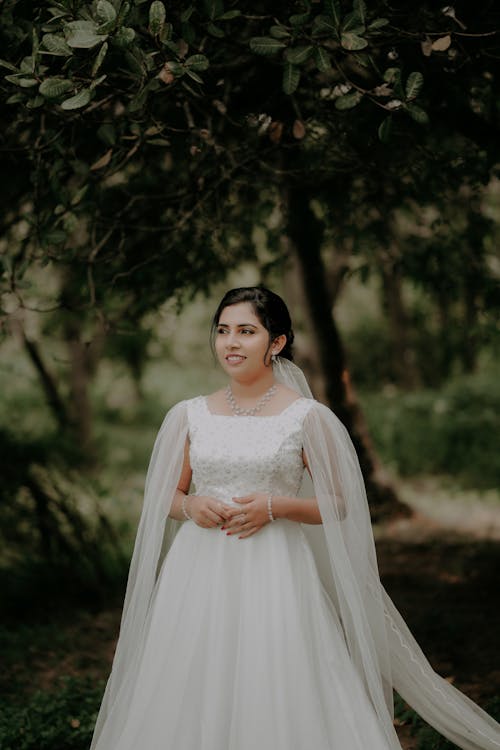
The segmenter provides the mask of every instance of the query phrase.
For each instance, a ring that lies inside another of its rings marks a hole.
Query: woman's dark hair
[[[269,346],[266,355],[274,340],[282,334],[286,336],[287,340],[285,345],[281,351],[280,356],[293,361],[292,347],[294,338],[290,316],[286,304],[280,296],[263,286],[235,288],[230,290],[225,294],[216,311],[212,323],[212,337],[214,336],[223,310],[229,306],[240,303],[247,302],[251,304],[256,315],[269,334]]]

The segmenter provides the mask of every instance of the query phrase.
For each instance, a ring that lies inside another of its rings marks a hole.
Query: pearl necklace
[[[248,409],[244,409],[238,405],[235,399],[230,385],[229,384],[225,390],[225,395],[227,400],[234,415],[239,416],[253,416],[260,411],[275,393],[277,389],[275,384],[273,384],[257,403],[254,407]]]

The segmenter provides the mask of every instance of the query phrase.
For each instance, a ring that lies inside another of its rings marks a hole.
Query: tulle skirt
[[[319,579],[312,553],[300,524],[280,519],[250,538],[239,540],[218,529],[202,529],[193,522],[183,523],[162,566],[147,637],[126,719],[111,747],[102,736],[107,750],[320,750],[388,750],[365,690],[350,660],[337,614]]]

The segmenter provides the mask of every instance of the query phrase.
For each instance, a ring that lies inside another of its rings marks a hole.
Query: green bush
[[[488,375],[464,376],[456,378],[438,390],[426,390],[409,393],[387,388],[383,393],[365,394],[361,398],[375,445],[383,460],[404,476],[423,474],[448,474],[459,478],[464,484],[484,489],[497,487],[500,481],[500,453],[497,448],[498,416],[500,412],[500,380],[494,372]]]
[[[4,705],[0,710],[0,747],[4,750],[88,750],[104,687],[103,683],[84,679],[66,678],[61,681],[61,687],[55,692],[37,692],[21,705],[16,704]]]
[[[411,726],[411,734],[417,737],[417,750],[458,750],[457,746],[440,734],[421,719],[419,715],[404,702],[396,692],[395,697],[395,717],[400,721]],[[496,721],[500,720],[500,696],[495,696],[485,705],[485,709]]]

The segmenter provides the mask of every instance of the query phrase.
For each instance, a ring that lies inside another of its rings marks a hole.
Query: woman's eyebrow
[[[257,328],[254,324],[248,323],[241,323],[236,326],[237,327],[248,327]],[[229,324],[219,323],[219,327],[223,327],[227,328],[230,327]]]

